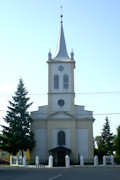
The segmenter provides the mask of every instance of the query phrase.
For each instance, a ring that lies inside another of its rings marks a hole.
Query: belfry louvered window
[[[61,131],[59,131],[58,134],[58,145],[65,145],[65,132]]]
[[[59,76],[58,75],[54,75],[54,87],[55,89],[59,89]]]
[[[63,84],[65,89],[69,88],[69,79],[68,75],[64,75],[63,79],[63,83],[65,84]]]

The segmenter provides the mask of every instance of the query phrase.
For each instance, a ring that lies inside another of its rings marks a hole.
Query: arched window
[[[63,84],[65,89],[67,89],[69,86],[69,79],[68,75],[64,75],[63,80]]]
[[[58,134],[58,145],[65,145],[65,132],[61,131],[59,131]]]
[[[54,75],[54,87],[55,89],[59,89],[59,76],[58,75]]]

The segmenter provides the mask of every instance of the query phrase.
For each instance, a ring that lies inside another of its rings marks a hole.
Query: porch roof
[[[71,153],[71,149],[67,148],[63,146],[57,146],[57,147],[50,149],[49,152],[64,151],[70,153]]]

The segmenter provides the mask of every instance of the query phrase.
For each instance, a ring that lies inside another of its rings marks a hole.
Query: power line
[[[76,94],[120,94],[120,92],[118,91],[112,91],[110,92],[87,92],[75,93]]]
[[[94,116],[101,115],[120,115],[120,112],[116,112],[114,113],[95,113],[91,114]],[[78,113],[80,114],[77,113],[76,115],[92,115],[90,114],[82,114]],[[41,115],[46,113],[40,113],[35,111],[36,113],[37,114],[41,114]],[[0,111],[7,112],[7,110],[0,110]],[[33,112],[34,112],[34,111],[30,111]]]
[[[116,112],[118,113],[98,113],[92,115],[120,115],[120,112]]]
[[[120,91],[102,91],[98,92],[78,92],[74,94],[120,94]],[[29,93],[27,94],[32,96],[33,94],[33,96],[36,95],[36,96],[39,95],[49,95],[46,93],[35,93],[29,94]],[[12,94],[6,94],[2,93],[4,94],[1,93],[0,95],[14,95]]]
[[[37,94],[33,93],[35,94],[27,94],[30,95],[47,95],[47,92],[46,94],[44,93],[38,93],[40,94],[36,93]],[[0,95],[9,96],[13,96],[15,94],[0,94]]]

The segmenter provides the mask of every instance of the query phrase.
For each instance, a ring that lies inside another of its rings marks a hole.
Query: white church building
[[[70,57],[68,56],[64,34],[63,28],[62,15],[61,16],[60,31],[59,35],[58,44],[55,56],[52,58],[51,52],[49,52],[48,57],[48,105],[44,106],[40,106],[37,111],[31,112],[31,116],[33,120],[32,125],[32,129],[34,133],[36,144],[34,148],[31,153],[31,161],[34,161],[36,156],[38,155],[41,162],[47,161],[50,154],[54,155],[53,156],[55,165],[64,165],[65,159],[65,155],[68,154],[73,162],[77,162],[80,156],[83,156],[86,161],[93,160],[93,154],[94,156],[93,147],[93,124],[94,120],[92,111],[88,111],[84,109],[84,106],[74,104],[75,95],[74,88],[74,71],[75,67],[74,54],[72,50]]]

